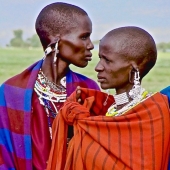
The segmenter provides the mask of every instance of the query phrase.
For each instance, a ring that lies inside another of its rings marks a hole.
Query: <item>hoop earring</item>
[[[138,95],[138,93],[139,95],[141,90],[140,77],[138,69],[136,72],[135,70],[134,77],[134,84],[132,88],[129,92],[129,96],[133,99],[137,97]]]
[[[107,95],[106,99],[103,104],[103,106],[106,106],[107,105],[107,101],[110,94],[110,90],[108,88],[106,91]]]

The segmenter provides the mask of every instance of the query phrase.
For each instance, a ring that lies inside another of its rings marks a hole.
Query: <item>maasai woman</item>
[[[90,37],[92,30],[92,24],[90,18],[84,10],[74,5],[63,3],[54,3],[44,7],[37,17],[35,27],[45,53],[43,60],[37,62],[20,74],[6,81],[0,88],[0,169],[7,169],[28,170],[37,169],[42,170],[46,169],[51,143],[51,129],[53,120],[57,115],[59,110],[66,98],[68,96],[75,90],[77,86],[99,90],[97,83],[90,79],[80,74],[75,73],[69,69],[69,65],[73,64],[78,67],[86,67],[92,56],[91,51],[94,47],[91,41]],[[71,138],[72,134],[70,130],[67,138]]]
[[[157,57],[157,52],[155,43],[151,35],[143,29],[136,27],[130,26],[115,29],[109,32],[101,39],[99,47],[99,56],[100,60],[95,69],[98,73],[98,81],[102,89],[115,89],[116,94],[112,96],[101,92],[81,88],[77,90],[77,99],[75,91],[66,101],[53,125],[53,136],[52,147],[49,159],[48,170],[92,170],[122,170],[120,169],[129,170],[131,169],[136,170],[163,170],[167,169],[170,145],[170,116],[167,97],[159,93],[151,94],[140,85],[143,78],[151,69],[155,64]],[[74,136],[70,142],[66,153],[66,143],[61,141],[65,141],[66,137],[62,132],[67,131],[67,125],[73,123],[74,131]],[[81,103],[76,102],[77,100]]]

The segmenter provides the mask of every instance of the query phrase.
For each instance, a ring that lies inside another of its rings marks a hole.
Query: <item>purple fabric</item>
[[[8,80],[0,86],[0,169],[4,169],[31,170],[32,168],[32,153],[31,132],[31,112],[32,104],[31,104],[34,85],[37,77],[38,72],[41,67],[43,60],[37,62],[21,73],[15,76]],[[89,88],[93,89],[100,90],[97,84],[92,80],[80,74],[75,73],[69,70],[66,76],[66,80],[67,94],[68,96],[75,90],[78,85],[85,88]]]

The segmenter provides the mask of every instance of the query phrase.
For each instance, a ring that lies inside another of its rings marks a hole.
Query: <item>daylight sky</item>
[[[170,42],[170,0],[64,0],[61,2],[67,2],[79,6],[85,10],[89,15],[93,23],[93,27],[92,40],[97,40],[101,39],[104,35],[106,33],[112,29],[118,27],[125,26],[129,25],[138,26],[148,31],[154,38],[157,43],[164,41],[165,42]],[[35,33],[34,26],[35,21],[37,16],[42,8],[50,3],[56,2],[60,2],[62,1],[46,0],[0,0],[0,46],[4,46],[9,43],[10,40],[13,36],[13,30],[22,29],[24,33],[24,39],[25,39],[31,36]]]

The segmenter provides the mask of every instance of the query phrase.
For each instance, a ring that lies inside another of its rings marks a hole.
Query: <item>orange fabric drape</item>
[[[85,100],[83,106],[75,102],[75,92],[71,95],[65,103],[59,114],[55,120],[53,126],[53,137],[52,146],[48,163],[47,170],[84,170],[82,169],[91,170],[109,170],[113,169],[118,170],[122,169],[127,170],[131,169],[136,170],[153,170],[151,169],[159,170],[163,170],[167,169],[170,145],[169,147],[170,135],[170,118],[167,98],[159,93],[157,93],[136,106],[130,110],[124,115],[116,117],[108,117],[104,116],[108,107],[112,104],[113,99],[110,95],[106,106],[102,106],[106,98],[106,94],[101,92],[82,88],[82,96]],[[74,135],[66,151],[66,141],[68,124],[73,124],[74,130]]]

